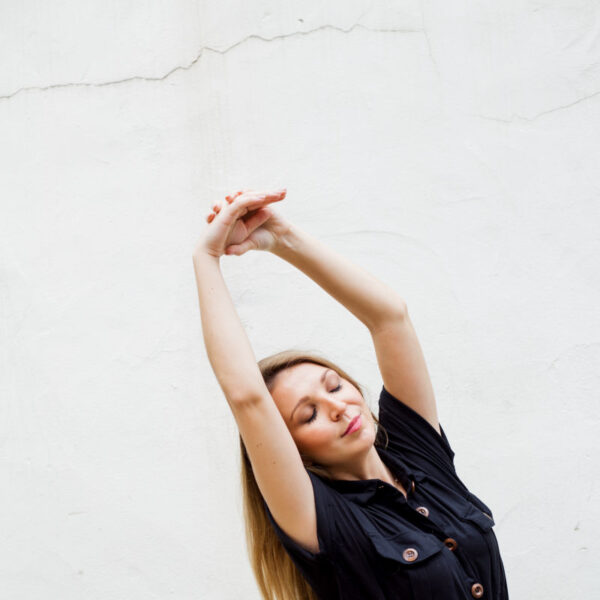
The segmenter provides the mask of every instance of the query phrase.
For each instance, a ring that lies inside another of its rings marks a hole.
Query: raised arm
[[[199,300],[203,337],[208,358],[214,373],[226,398],[229,403],[258,395],[266,389],[248,338],[237,313],[221,272],[219,258],[205,253],[197,252],[192,256]]]
[[[290,225],[286,233],[282,235],[271,251],[302,271],[366,325],[372,337],[379,368],[385,388],[395,397],[402,401],[428,421],[435,430],[440,433],[436,402],[432,385],[422,350],[413,325],[408,314],[406,303],[398,293],[372,275],[331,249],[314,237]]]
[[[271,201],[264,195],[246,195],[227,206],[215,217],[209,220],[209,224],[193,253],[193,262],[198,291],[204,341],[210,363],[231,409],[250,459],[258,486],[275,519],[286,533],[309,550],[315,552],[319,550],[316,526],[316,512],[312,484],[303,464],[297,447],[263,380],[246,333],[243,328],[220,270],[220,257],[224,254],[227,244],[238,237],[242,239],[268,218],[269,214],[263,207]]]
[[[291,224],[287,233],[279,239],[277,244],[271,251],[303,272],[344,306],[371,330],[375,330],[383,324],[404,315],[405,302],[394,290],[360,267],[331,249],[316,238]]]
[[[440,433],[436,402],[424,355],[409,315],[406,303],[397,292],[361,268],[328,247],[313,236],[287,222],[269,208],[271,215],[259,229],[260,235],[246,238],[241,234],[236,243],[228,248],[227,253],[242,254],[250,249],[268,250],[301,270],[366,325],[372,336],[379,368],[385,388],[394,396],[402,401],[428,421],[435,430]]]

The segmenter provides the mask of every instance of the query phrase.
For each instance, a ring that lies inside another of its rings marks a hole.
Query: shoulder
[[[383,385],[379,399],[379,413],[378,418],[380,425],[377,438],[380,443],[387,444],[390,450],[401,453],[403,457],[417,463],[416,466],[425,470],[432,463],[442,468],[454,470],[454,452],[441,425],[439,434],[435,428],[417,412],[390,393]]]
[[[343,496],[325,482],[326,480],[307,469],[307,473],[311,482],[314,494],[314,505],[316,513],[316,529],[319,552],[312,551],[296,541],[284,530],[274,517],[265,501],[264,503],[265,509],[270,522],[273,526],[277,535],[284,546],[293,557],[311,563],[321,562],[330,556],[335,546],[335,533],[337,517],[344,513],[345,501]]]

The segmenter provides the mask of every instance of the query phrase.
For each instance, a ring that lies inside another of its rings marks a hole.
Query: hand
[[[279,216],[275,214],[268,204],[282,200],[286,195],[286,190],[282,189],[271,192],[244,190],[226,198],[226,202],[223,206],[221,202],[213,204],[213,212],[207,216],[208,227],[204,231],[203,239],[197,244],[195,253],[201,251],[217,257],[227,254],[241,255],[250,249],[268,250],[272,248],[280,236],[289,228],[289,224]]]

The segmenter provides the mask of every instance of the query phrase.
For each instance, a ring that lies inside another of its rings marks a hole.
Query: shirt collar
[[[381,482],[381,479],[356,480],[324,479],[324,482],[330,487],[341,493],[347,499],[361,505],[368,504],[376,493],[378,486]],[[425,473],[414,469],[410,469],[406,464],[387,450],[376,446],[377,451],[382,460],[391,471],[398,479],[406,490],[410,490],[414,482],[418,483],[425,478]]]

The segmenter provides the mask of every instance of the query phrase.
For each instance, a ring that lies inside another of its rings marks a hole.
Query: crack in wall
[[[600,95],[600,91],[597,91],[582,97],[568,104],[562,105],[540,112],[532,117],[528,117],[517,114],[513,114],[509,119],[505,119],[498,117],[493,117],[479,114],[472,115],[482,119],[505,123],[512,123],[518,120],[531,122],[543,116],[559,111],[564,110],[594,97]]]
[[[547,364],[543,369],[544,373],[554,368],[558,362],[562,360],[566,354],[570,353],[576,349],[578,353],[576,357],[579,361],[580,357],[579,351],[584,350],[595,349],[600,347],[600,342],[594,341],[584,343],[572,344],[560,351],[558,355]]]
[[[298,31],[286,34],[282,34],[269,38],[256,34],[252,34],[233,44],[224,50],[221,50],[207,46],[202,47],[194,59],[187,65],[180,65],[173,68],[164,75],[155,77],[133,76],[117,80],[96,83],[92,82],[75,82],[61,83],[44,86],[32,86],[22,87],[10,94],[0,96],[0,100],[8,100],[23,92],[30,91],[45,91],[68,87],[101,87],[117,85],[134,81],[163,81],[179,70],[187,71],[199,61],[205,51],[209,51],[224,55],[253,38],[268,42],[303,35],[310,35],[321,30],[332,29],[345,34],[351,33],[355,28],[361,28],[371,32],[384,33],[426,33],[420,29],[374,29],[358,23],[348,29],[344,29],[336,26],[327,24],[308,31]],[[437,66],[433,60],[435,66],[437,71]]]
[[[428,50],[429,56],[433,64],[439,80],[440,77],[440,72],[436,61],[433,55],[430,41],[427,29],[425,20],[425,16],[423,2],[421,2],[420,9],[421,15],[422,31],[425,37],[426,42]]]

